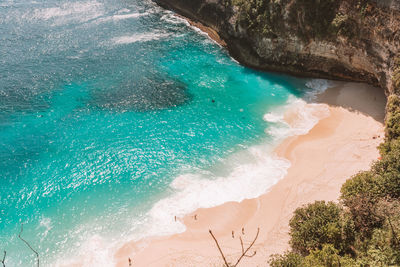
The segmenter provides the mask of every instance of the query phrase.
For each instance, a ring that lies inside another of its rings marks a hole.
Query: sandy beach
[[[208,231],[211,229],[217,238],[229,262],[235,263],[241,252],[239,235],[247,245],[251,242],[259,227],[260,233],[252,250],[258,252],[253,258],[244,258],[238,266],[268,266],[267,262],[270,255],[283,252],[289,248],[288,222],[296,208],[316,200],[338,201],[341,185],[350,177],[360,171],[369,169],[371,163],[379,157],[377,147],[384,137],[383,125],[385,100],[382,89],[375,88],[364,84],[338,82],[318,97],[317,102],[329,105],[330,115],[320,120],[307,134],[288,138],[274,151],[278,156],[290,160],[291,165],[286,176],[259,198],[247,200],[240,203],[232,202],[208,209],[200,209],[178,220],[183,221],[187,228],[186,232],[166,237],[150,238],[136,242],[124,243],[114,256],[118,266],[128,266],[128,258],[132,258],[132,266],[222,266],[223,262],[215,244]]]

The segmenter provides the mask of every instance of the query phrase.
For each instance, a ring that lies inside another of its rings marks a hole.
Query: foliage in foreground
[[[393,95],[388,98],[386,124],[385,141],[380,146],[381,159],[373,164],[370,170],[358,173],[342,185],[340,203],[317,201],[297,209],[290,221],[291,250],[282,255],[273,255],[268,262],[273,267],[327,266],[331,267],[342,266],[400,266],[400,97]]]

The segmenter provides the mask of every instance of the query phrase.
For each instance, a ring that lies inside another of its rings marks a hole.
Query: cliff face
[[[400,0],[241,0],[154,0],[160,5],[172,9],[193,20],[198,21],[218,32],[222,39],[226,41],[229,52],[239,61],[248,66],[264,70],[285,72],[297,75],[348,80],[365,82],[385,88],[387,94],[400,92],[392,78],[396,68],[396,57],[400,55]]]

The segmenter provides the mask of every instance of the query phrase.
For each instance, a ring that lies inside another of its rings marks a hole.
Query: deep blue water
[[[6,249],[8,266],[31,266],[35,260],[33,254],[17,237],[20,225],[24,223],[24,236],[40,253],[42,266],[52,266],[60,262],[67,262],[74,255],[89,255],[96,248],[105,249],[123,239],[138,238],[154,232],[149,224],[153,223],[149,211],[153,205],[182,191],[182,186],[170,186],[176,178],[186,174],[203,174],[202,180],[223,182],[230,172],[225,166],[240,165],[241,160],[231,160],[234,156],[257,146],[273,145],[275,138],[265,131],[274,124],[263,120],[264,114],[286,103],[289,97],[300,97],[305,81],[282,75],[262,73],[240,66],[220,47],[173,15],[148,1],[127,0],[62,0],[2,0],[0,7],[0,250]],[[101,265],[107,266],[101,255],[95,254]],[[235,192],[231,197],[235,200],[239,193]],[[169,208],[174,212],[174,201]],[[197,202],[190,205],[202,206]]]

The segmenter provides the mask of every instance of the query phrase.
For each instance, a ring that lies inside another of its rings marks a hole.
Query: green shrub
[[[357,23],[347,15],[348,14],[337,13],[330,26],[332,30],[333,34],[338,35],[345,36],[350,38],[356,36],[357,32]]]
[[[335,249],[333,245],[329,244],[325,244],[320,250],[313,250],[304,260],[304,266],[311,267],[352,267],[356,265],[355,261],[351,257],[345,256],[343,257],[339,255],[339,250]]]
[[[343,237],[343,231],[341,217],[341,210],[339,206],[332,202],[325,203],[325,201],[316,201],[316,202],[297,209],[289,223],[290,227],[290,234],[291,238],[290,243],[294,251],[307,256],[312,250],[321,249],[324,244],[333,244],[335,248],[341,251],[345,251],[347,248],[347,244],[343,241],[348,239]]]
[[[268,263],[269,263],[271,267],[302,267],[304,266],[303,257],[300,255],[296,253],[292,252],[287,252],[282,255],[276,254],[271,256],[271,257]]]
[[[271,258],[268,263],[269,263],[271,267],[351,267],[356,266],[355,260],[348,256],[341,256],[338,251],[333,245],[329,244],[322,245],[322,249],[312,250],[308,256],[304,257],[299,254],[292,252],[287,252],[282,255],[276,254],[271,256]]]
[[[283,14],[282,4],[278,1],[270,0],[232,0],[232,5],[239,7],[239,13],[238,22],[242,27],[247,29],[251,35],[253,33],[260,34],[264,36],[274,37],[276,36],[274,33],[277,28],[283,28],[283,22],[282,18]]]
[[[386,123],[385,133],[386,137],[385,142],[386,145],[390,145],[391,141],[399,138],[400,136],[400,100],[399,96],[395,95],[391,95],[388,97],[388,101],[386,109],[387,109],[386,120],[385,125]]]
[[[390,200],[382,199],[376,205],[377,212],[383,219],[382,227],[374,229],[370,239],[368,241],[366,251],[359,254],[359,262],[364,265],[375,266],[400,266],[400,201],[391,199]]]
[[[390,145],[386,148],[386,152],[382,155],[382,159],[374,164],[372,168],[372,171],[377,174],[378,179],[376,179],[377,188],[380,188],[379,192],[382,197],[400,198],[400,140],[391,140]]]
[[[372,199],[365,195],[359,195],[357,196],[346,199],[346,205],[351,216],[352,221],[354,225],[354,229],[357,234],[357,237],[362,241],[369,239],[374,229],[382,226],[383,218],[378,215],[376,209],[376,200],[372,200]]]
[[[341,190],[341,199],[346,206],[348,206],[348,201],[353,200],[351,199],[356,198],[361,195],[362,195],[371,199],[372,200],[377,198],[379,194],[380,190],[377,185],[376,181],[376,177],[374,173],[370,171],[365,171],[359,173],[355,175],[350,179],[349,179],[342,185]]]
[[[394,89],[394,93],[399,94],[400,92],[400,56],[398,56],[395,60],[394,64],[395,64],[394,70],[392,76],[393,85]]]

